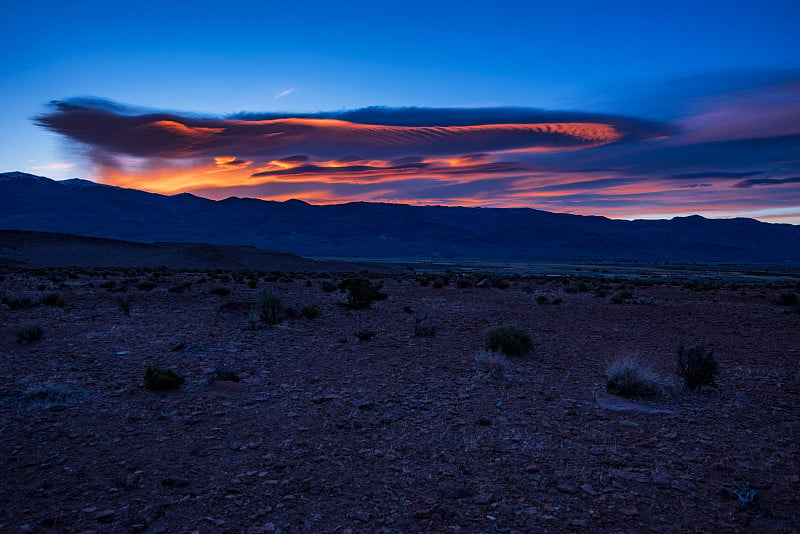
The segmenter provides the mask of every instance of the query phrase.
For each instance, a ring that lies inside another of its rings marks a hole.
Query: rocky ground
[[[413,274],[382,279],[386,299],[365,310],[346,309],[344,293],[323,291],[326,275],[263,276],[238,282],[224,274],[85,271],[6,270],[0,285],[8,303],[0,307],[0,532],[249,532],[318,533],[509,532],[797,532],[800,516],[800,313],[773,302],[786,288],[766,284],[660,283],[587,280],[509,279],[510,288],[422,285]],[[611,361],[630,355],[652,366],[664,377],[664,393],[652,400],[626,400],[607,393],[605,371]],[[476,359],[487,328],[512,321],[531,333],[533,354],[505,360],[503,377],[491,377]],[[717,385],[694,394],[681,389],[673,371],[679,344],[712,346],[720,363]],[[248,307],[266,287],[295,309],[316,303],[320,318],[291,317],[271,328],[251,322]],[[175,369],[187,379],[179,390],[161,393],[145,388],[144,371],[151,364]],[[41,325],[42,340],[18,344],[19,327]],[[26,295],[34,303],[53,293],[64,301],[23,309]],[[437,328],[434,336],[415,336],[416,320]],[[361,342],[354,334],[368,328],[376,336]],[[611,303],[621,284],[630,295]],[[536,304],[541,296],[562,304]],[[130,316],[123,310],[128,295]]]

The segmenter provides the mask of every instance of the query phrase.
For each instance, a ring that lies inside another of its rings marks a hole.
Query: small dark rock
[[[189,486],[189,480],[184,478],[176,477],[168,477],[161,480],[162,486],[169,487],[181,488]]]
[[[94,519],[101,523],[109,523],[113,521],[115,517],[115,510],[105,510],[95,514]]]

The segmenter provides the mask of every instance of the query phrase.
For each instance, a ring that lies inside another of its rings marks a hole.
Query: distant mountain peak
[[[70,179],[63,180],[59,182],[65,185],[77,187],[116,187],[103,184],[88,180],[77,178],[72,178]]]
[[[8,172],[0,173],[0,181],[17,181],[21,180],[36,181],[54,181],[48,178],[27,173],[19,171]]]

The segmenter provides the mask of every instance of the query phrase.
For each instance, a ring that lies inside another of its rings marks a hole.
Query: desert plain
[[[4,532],[279,532],[283,533],[546,532],[797,532],[800,518],[800,317],[795,307],[775,304],[783,293],[800,291],[795,278],[757,279],[593,276],[512,276],[441,273],[364,274],[387,295],[366,309],[350,309],[340,285],[346,274],[203,271],[182,272],[163,269],[37,269],[6,266],[0,273],[0,290],[7,303],[0,306],[0,530]],[[661,378],[662,391],[654,398],[626,399],[606,392],[606,370],[613,361],[628,356],[650,366]],[[695,392],[684,389],[674,370],[679,345],[703,345],[713,350],[720,367],[714,384]],[[512,322],[529,333],[533,350],[524,357],[503,357],[496,368],[488,368],[480,356],[487,328]],[[257,323],[249,308],[265,290],[279,297],[289,315],[273,326]],[[161,392],[147,389],[143,376],[148,365],[174,370],[186,379],[177,390]],[[41,328],[41,339],[28,341],[20,332],[27,325]],[[303,316],[313,306],[320,316]]]

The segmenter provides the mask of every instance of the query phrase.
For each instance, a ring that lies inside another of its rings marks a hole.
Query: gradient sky
[[[795,1],[589,2],[556,2],[163,2],[26,2],[5,13],[0,40],[0,171],[20,170],[59,179],[76,177],[168,194],[187,191],[212,198],[246,196],[277,200],[300,198],[316,204],[357,200],[479,206],[528,206],[553,211],[626,218],[668,217],[698,213],[710,217],[750,216],[764,220],[800,223],[800,3]]]

